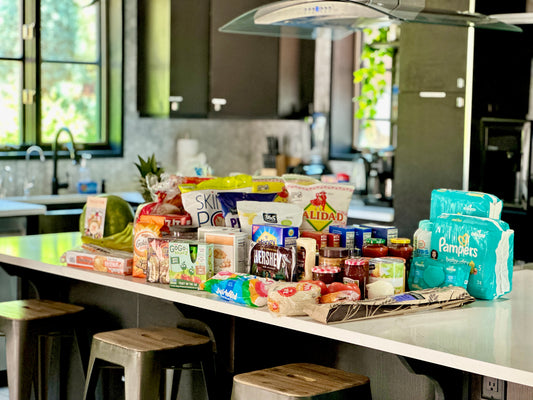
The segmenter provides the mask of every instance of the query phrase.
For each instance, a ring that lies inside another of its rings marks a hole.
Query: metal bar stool
[[[371,400],[370,383],[369,378],[365,376],[346,372],[341,370],[308,363],[295,363],[241,374],[234,376],[231,400],[291,400],[295,399],[302,400],[314,399],[319,400]]]
[[[125,386],[125,400],[147,400],[158,399],[160,394],[164,392],[161,376],[161,370],[167,368],[173,368],[178,364],[185,364],[195,361],[201,361],[207,392],[210,400],[214,398],[213,388],[214,372],[213,345],[209,337],[194,332],[172,327],[155,327],[151,328],[132,328],[98,333],[93,336],[84,395],[84,399],[94,398],[94,394],[98,379],[97,369],[110,364],[118,364],[124,368]]]
[[[29,299],[10,301],[0,303],[0,332],[3,332],[6,338],[6,356],[9,394],[10,400],[26,400],[31,397],[32,381],[36,397],[40,399],[46,397],[45,390],[46,386],[41,373],[42,363],[39,359],[39,336],[71,331],[77,340],[73,326],[73,317],[84,308],[79,306],[46,300]],[[35,365],[39,366],[36,372]]]

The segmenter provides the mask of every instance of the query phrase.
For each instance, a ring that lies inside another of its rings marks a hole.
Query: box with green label
[[[169,242],[169,265],[170,287],[174,288],[191,289],[198,289],[200,284],[213,276],[214,266],[214,245],[203,242],[191,240],[178,240]]]

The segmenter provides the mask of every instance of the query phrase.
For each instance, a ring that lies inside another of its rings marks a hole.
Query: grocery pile
[[[118,272],[108,268],[108,272],[131,274],[148,282],[168,285],[173,288],[209,291],[222,299],[253,307],[267,307],[273,314],[286,316],[309,315],[325,323],[351,320],[431,308],[460,306],[477,298],[492,299],[509,292],[511,288],[513,253],[513,231],[500,219],[501,201],[488,194],[440,189],[432,192],[430,219],[421,221],[412,239],[399,237],[397,227],[374,224],[347,225],[347,217],[354,186],[343,183],[324,183],[306,176],[257,177],[246,175],[200,178],[162,174],[159,181],[151,185],[152,201],[138,207],[130,240],[133,244],[130,273],[125,267]],[[103,235],[118,234],[112,230]],[[85,251],[96,251],[94,247]]]

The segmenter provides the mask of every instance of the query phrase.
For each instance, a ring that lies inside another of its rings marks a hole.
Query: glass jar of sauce
[[[369,258],[361,257],[357,258],[350,258],[345,261],[343,280],[343,283],[354,283],[358,284],[360,291],[361,295],[361,299],[366,299],[366,285],[368,280],[369,274]]]
[[[340,281],[341,269],[340,267],[314,267],[312,270],[313,280],[319,280],[327,284]]]
[[[350,249],[343,247],[324,247],[319,250],[319,266],[328,267],[338,267],[343,269],[345,260],[350,256]]]
[[[388,255],[388,248],[385,244],[385,239],[375,238],[370,238],[366,240],[362,250],[362,256],[365,257],[375,258],[384,257]]]
[[[406,238],[392,238],[391,243],[388,249],[388,255],[395,257],[400,257],[404,259],[408,266],[411,259],[412,259],[413,253],[413,248],[410,243],[410,239]]]

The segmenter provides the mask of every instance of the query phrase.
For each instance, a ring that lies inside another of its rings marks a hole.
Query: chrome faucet
[[[74,165],[76,162],[76,153],[74,141],[73,136],[70,130],[65,127],[61,127],[57,132],[55,136],[55,140],[52,145],[53,159],[53,165],[52,188],[52,194],[58,194],[58,190],[61,188],[68,188],[68,182],[61,183],[58,181],[57,172],[58,150],[58,140],[62,131],[69,135],[70,143],[65,144],[69,151],[70,157]]]
[[[36,145],[32,145],[26,150],[25,161],[26,159],[25,168],[25,172],[23,188],[24,197],[29,196],[31,190],[34,186],[35,179],[29,177],[29,167],[28,162],[32,153],[37,152],[39,156],[41,162],[45,162],[45,158],[44,153],[41,147]]]

